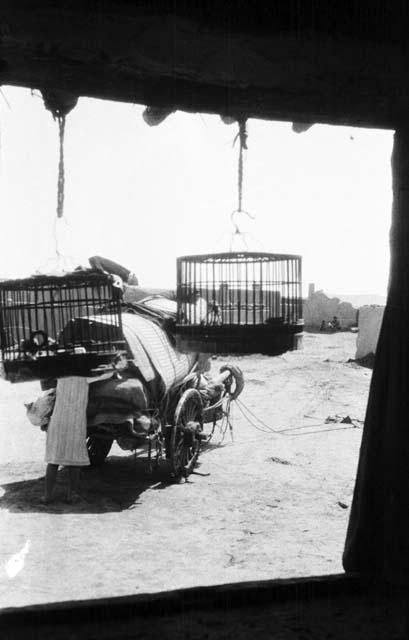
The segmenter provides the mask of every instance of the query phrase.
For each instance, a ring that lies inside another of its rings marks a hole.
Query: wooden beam
[[[395,134],[392,160],[393,182],[393,198],[392,225],[390,238],[391,252],[391,270],[388,296],[378,343],[366,415],[356,483],[344,553],[344,566],[346,570],[379,576],[396,582],[409,583],[409,368],[409,145],[409,124],[398,128]]]
[[[196,112],[221,113],[261,118],[394,128],[405,119],[409,106],[409,57],[407,49],[387,40],[376,42],[354,38],[338,38],[320,31],[316,33],[280,31],[280,13],[270,16],[269,31],[262,29],[259,35],[252,29],[247,33],[242,30],[225,31],[207,16],[205,22],[198,22],[197,12],[192,11],[192,16],[150,11],[146,3],[100,2],[97,10],[91,11],[89,3],[73,3],[58,5],[51,1],[9,0],[0,5],[1,53],[0,83],[18,85],[34,88],[62,89],[77,95],[138,103]]]
[[[258,118],[262,119],[384,128],[395,128],[409,110],[409,95],[402,94],[397,102],[376,92],[358,95],[345,92],[341,95],[337,92],[315,92],[308,94],[277,88],[223,86],[163,76],[143,75],[136,77],[123,71],[116,71],[108,74],[98,65],[76,65],[66,61],[43,63],[34,61],[29,65],[16,63],[12,71],[0,72],[0,84],[20,86],[35,89],[63,90],[79,96],[135,103],[190,112],[231,115],[235,117]]]
[[[194,588],[156,594],[146,594],[77,602],[56,603],[0,611],[0,629],[7,640],[26,640],[28,628],[33,639],[50,640],[57,638],[63,640],[98,638],[102,640],[137,638],[151,640],[161,637],[171,640],[200,640],[206,637],[215,637],[236,640],[240,638],[331,638],[335,640],[362,640],[363,628],[366,638],[404,638],[407,618],[407,593],[369,585],[352,576],[339,575],[287,580],[266,581]]]

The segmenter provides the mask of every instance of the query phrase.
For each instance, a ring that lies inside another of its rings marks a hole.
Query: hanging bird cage
[[[3,375],[12,382],[72,375],[92,375],[111,367],[117,356],[126,351],[125,342],[122,334],[120,308],[121,290],[114,286],[111,276],[100,273],[82,271],[60,276],[36,276],[25,279],[0,281],[0,341]]]
[[[192,350],[214,353],[260,353],[276,355],[299,347],[304,324],[302,318],[301,257],[297,255],[243,252],[239,253],[223,253],[185,256],[177,259],[177,341],[181,351]]]

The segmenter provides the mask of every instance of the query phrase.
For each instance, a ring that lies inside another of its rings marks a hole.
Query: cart
[[[146,457],[150,469],[165,462],[174,481],[192,474],[203,446],[219,433],[221,441],[228,431],[233,436],[230,412],[232,403],[242,391],[244,384],[242,372],[236,365],[224,364],[216,375],[209,375],[209,358],[196,352],[182,353],[177,349],[174,331],[176,314],[176,303],[160,295],[152,295],[136,302],[130,301],[136,290],[131,290],[127,299],[123,299],[118,314],[119,320],[113,320],[110,305],[100,306],[93,314],[72,316],[59,332],[56,344],[73,344],[77,351],[78,336],[86,336],[88,343],[94,345],[109,330],[112,343],[122,345],[110,367],[98,367],[90,380],[87,416],[87,447],[91,466],[101,465],[107,457],[114,441],[124,450]],[[42,380],[42,388],[52,393],[60,376],[58,372],[51,380]],[[57,350],[57,357],[50,355],[56,363],[61,356]],[[75,371],[64,375],[85,375]],[[43,357],[40,351],[36,365]]]
[[[98,427],[88,425],[87,434],[87,445],[91,466],[102,465],[109,453],[112,445],[115,440],[122,449],[132,451],[139,455],[145,455],[150,470],[166,461],[172,479],[177,480],[188,477],[195,469],[202,447],[213,439],[217,432],[221,442],[228,431],[233,439],[233,428],[230,417],[231,404],[241,392],[244,384],[242,372],[237,366],[228,364],[221,367],[218,375],[214,377],[195,371],[191,372],[181,382],[176,384],[154,404],[142,411],[140,416],[133,421],[115,425],[103,424]]]

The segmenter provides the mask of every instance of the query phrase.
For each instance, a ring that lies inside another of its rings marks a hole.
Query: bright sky
[[[85,265],[89,256],[98,254],[116,260],[136,272],[142,285],[173,286],[176,278],[175,260],[178,255],[229,250],[232,228],[230,214],[237,206],[237,148],[232,145],[238,126],[225,126],[217,116],[175,113],[157,127],[149,127],[143,120],[141,106],[82,98],[67,118],[65,153],[66,180],[65,209],[66,223],[58,233],[65,253]],[[389,231],[391,215],[391,169],[392,132],[317,125],[303,134],[294,134],[289,123],[250,120],[248,124],[248,150],[245,161],[243,205],[256,219],[236,220],[247,233],[248,249],[303,255],[304,283],[315,282],[316,288],[339,294],[385,294],[389,267]],[[55,256],[55,224],[58,157],[58,128],[39,96],[25,89],[4,86],[0,95],[0,199],[2,230],[0,277],[28,276]]]

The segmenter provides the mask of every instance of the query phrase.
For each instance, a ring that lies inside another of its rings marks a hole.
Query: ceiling
[[[0,7],[0,84],[11,84],[43,90],[62,90],[76,95],[131,102],[174,110],[197,111],[245,117],[394,128],[406,119],[409,112],[409,7],[406,1],[383,2],[364,0],[357,1],[297,0],[178,2],[115,0],[52,1],[48,0],[2,0]]]

